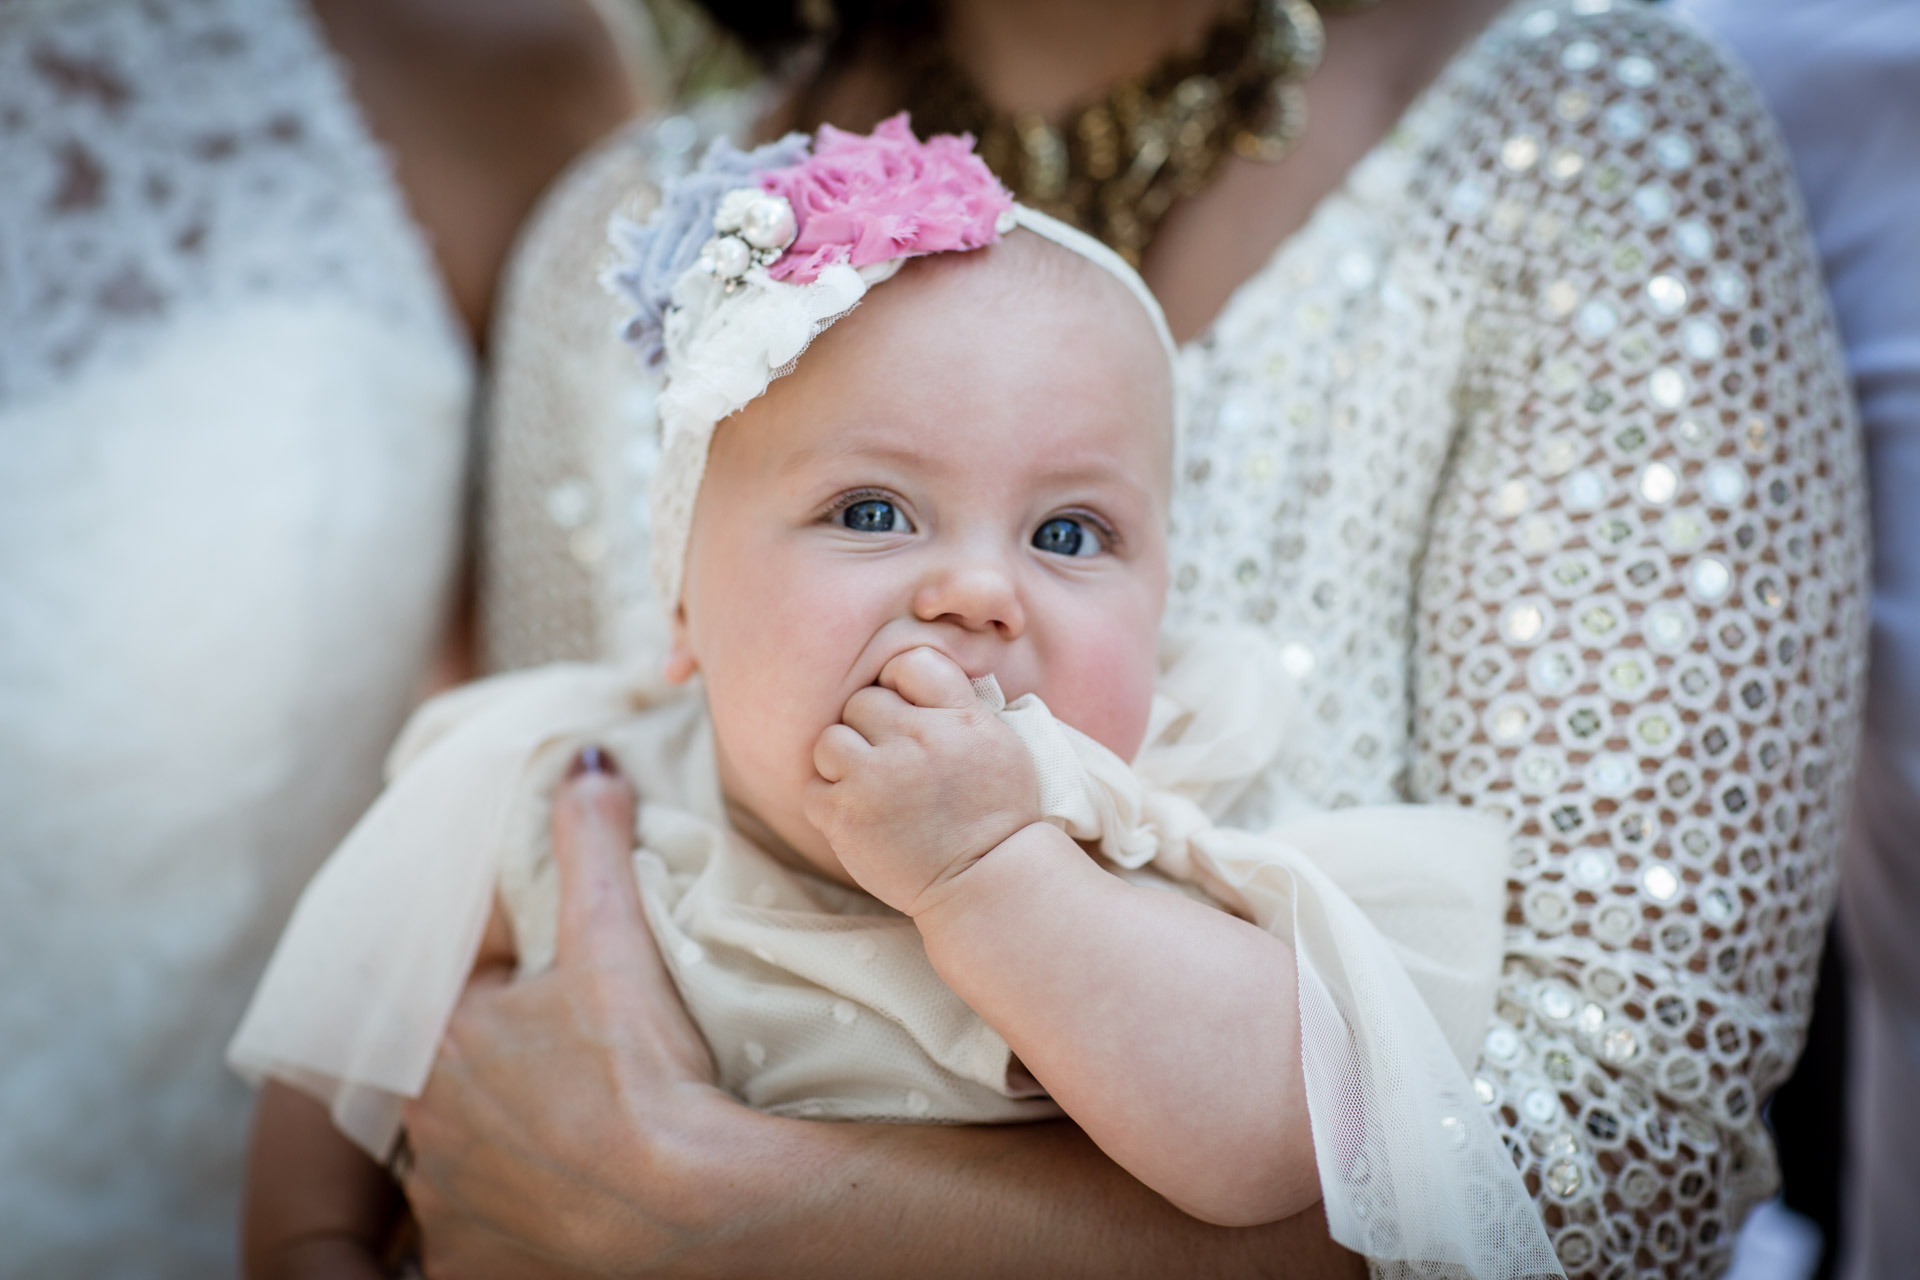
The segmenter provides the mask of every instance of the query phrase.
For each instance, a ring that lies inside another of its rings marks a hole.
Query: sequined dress
[[[1853,768],[1865,656],[1866,534],[1859,432],[1799,201],[1776,134],[1747,81],[1715,47],[1655,9],[1607,0],[1524,0],[1474,42],[1183,354],[1194,397],[1174,529],[1172,619],[1249,621],[1268,629],[1303,686],[1312,723],[1264,779],[1264,812],[1451,797],[1507,816],[1513,840],[1506,969],[1473,1084],[1510,1146],[1569,1276],[1718,1274],[1741,1218],[1776,1180],[1759,1108],[1799,1052]],[[531,228],[510,277],[492,407],[482,614],[493,665],[632,653],[656,641],[643,520],[655,390],[611,339],[613,308],[593,293],[607,213],[645,213],[652,180],[686,163],[712,125],[680,116],[640,128],[579,164]]]
[[[380,754],[405,715],[444,614],[457,534],[471,366],[419,235],[308,13],[286,0],[0,0],[0,968],[0,1276],[216,1277],[236,1270],[236,1206],[251,1098],[220,1055],[299,886],[378,788]]]

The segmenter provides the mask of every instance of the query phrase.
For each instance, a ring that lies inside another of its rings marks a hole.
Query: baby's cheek
[[[844,603],[844,595],[804,571],[806,567],[783,564],[769,555],[756,565],[744,568],[727,586],[727,598],[710,642],[715,655],[704,663],[710,701],[727,703],[726,728],[760,739],[760,749],[750,753],[772,774],[765,782],[811,778],[811,750],[820,731],[838,720],[845,694],[841,687],[864,637]],[[723,723],[716,704],[716,725]]]
[[[1142,743],[1151,711],[1156,671],[1155,645],[1152,640],[1114,636],[1105,644],[1089,645],[1065,656],[1049,670],[1047,684],[1056,691],[1042,695],[1057,718],[1083,732],[1125,760],[1132,761]]]
[[[722,748],[751,775],[745,779],[759,798],[788,808],[797,806],[799,793],[814,774],[812,760],[814,746],[820,732],[832,721],[798,676],[776,674],[780,669],[769,660],[748,682],[749,690],[736,685],[730,692],[739,695],[729,700],[724,716],[719,706],[713,706],[716,732],[723,736]]]

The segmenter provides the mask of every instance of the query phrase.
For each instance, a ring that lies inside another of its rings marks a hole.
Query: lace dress
[[[251,1100],[220,1055],[298,887],[376,790],[381,752],[407,710],[443,616],[456,541],[471,368],[421,242],[308,14],[285,0],[0,0],[0,668],[0,1046],[0,1276],[216,1276],[234,1271],[237,1193]]]
[[[1506,971],[1472,1084],[1520,1168],[1570,1276],[1717,1274],[1744,1213],[1776,1180],[1759,1109],[1800,1048],[1853,764],[1865,657],[1866,531],[1858,431],[1797,195],[1775,134],[1750,87],[1716,49],[1657,10],[1606,0],[1525,0],[1474,42],[1184,354],[1196,393],[1174,529],[1173,621],[1246,621],[1268,628],[1305,691],[1310,722],[1268,774],[1256,808],[1274,819],[1317,807],[1452,798],[1507,816],[1512,838]],[[658,627],[648,584],[644,502],[654,390],[612,341],[613,306],[593,296],[601,229],[612,208],[645,211],[649,180],[684,162],[711,126],[678,116],[641,129],[580,164],[529,232],[508,287],[492,416],[482,605],[488,657],[497,666],[640,651]]]

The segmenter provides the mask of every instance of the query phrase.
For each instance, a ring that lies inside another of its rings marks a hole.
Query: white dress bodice
[[[375,790],[382,750],[405,715],[443,621],[456,548],[472,369],[427,252],[310,16],[290,0],[20,0],[0,5],[0,494],[0,961],[11,975],[0,1008],[0,1275],[215,1276],[235,1270],[237,1195],[250,1101],[220,1053],[298,888]]]
[[[1745,79],[1718,50],[1656,9],[1622,0],[1523,0],[1471,45],[1184,354],[1193,403],[1174,515],[1172,621],[1248,621],[1268,630],[1304,692],[1309,729],[1291,737],[1256,806],[1277,819],[1310,808],[1452,798],[1507,816],[1512,840],[1506,971],[1473,1083],[1526,1179],[1569,1276],[1719,1273],[1741,1218],[1775,1179],[1759,1108],[1799,1049],[1827,910],[1859,725],[1866,638],[1866,534],[1858,427],[1797,196],[1775,132]],[[530,230],[508,282],[491,427],[481,614],[493,665],[638,652],[658,634],[648,577],[644,502],[656,389],[611,338],[616,317],[593,283],[608,211],[645,212],[654,182],[696,153],[707,126],[680,116],[639,129],[576,167]]]

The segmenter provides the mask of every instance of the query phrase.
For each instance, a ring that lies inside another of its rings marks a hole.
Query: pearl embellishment
[[[797,222],[790,204],[784,197],[749,187],[732,190],[723,197],[714,215],[714,236],[703,245],[698,261],[700,269],[722,281],[729,290],[737,286],[751,268],[771,266],[797,237]]]

